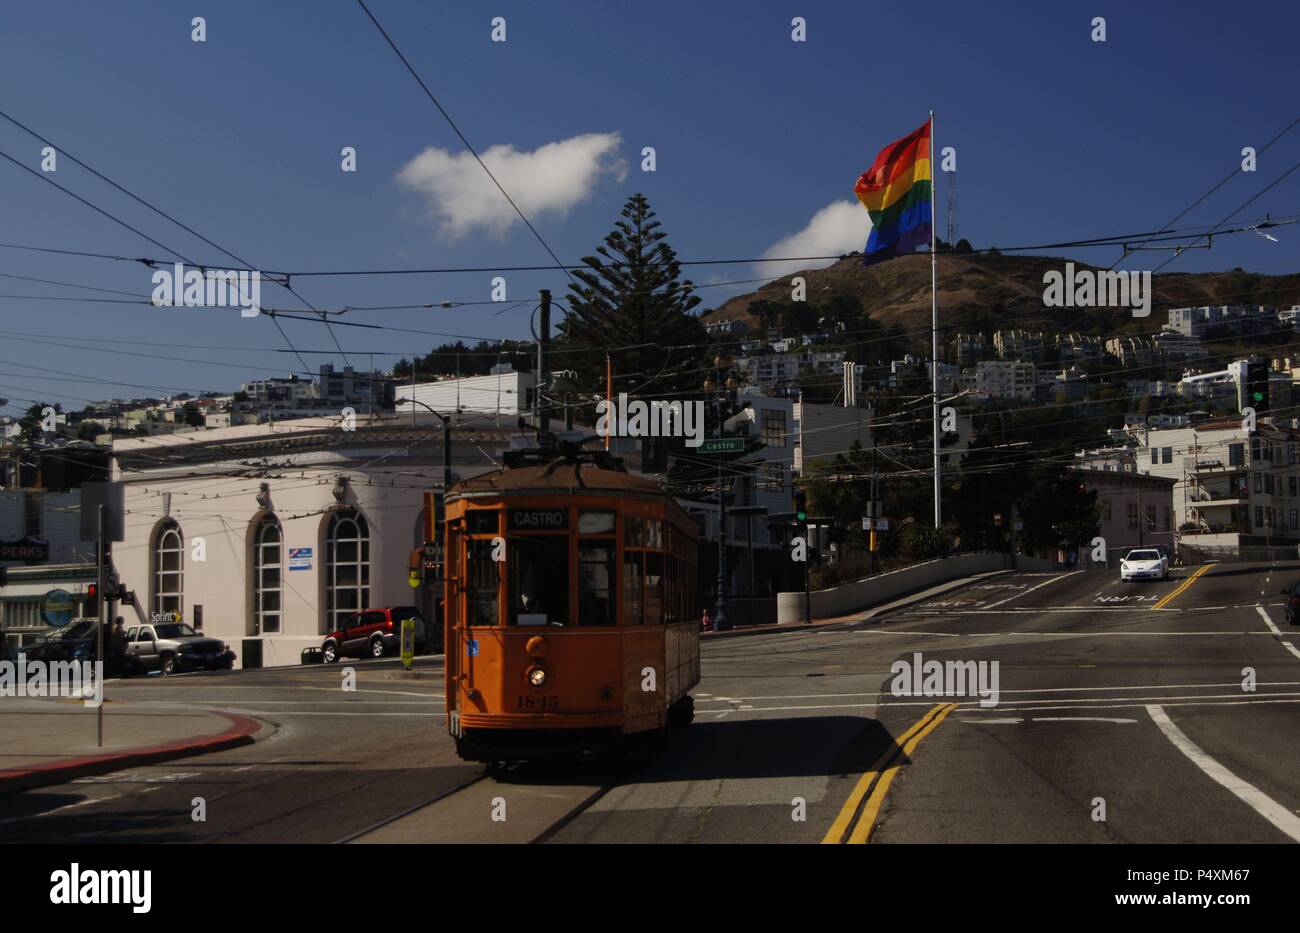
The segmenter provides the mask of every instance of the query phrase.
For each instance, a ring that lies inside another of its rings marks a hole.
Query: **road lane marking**
[[[1187,589],[1203,574],[1210,570],[1213,564],[1205,564],[1196,571],[1179,585],[1175,590],[1168,594],[1153,606],[1150,609],[1157,610],[1161,609],[1170,602]]]
[[[240,707],[225,707],[226,711],[254,716],[269,717],[319,716],[340,717],[419,717],[423,718],[443,716],[447,715],[445,711],[418,712],[385,712],[373,711],[341,712],[290,710],[257,710]]]
[[[982,615],[1029,614],[1079,612],[1098,613],[1129,613],[1138,611],[1142,608],[1136,605],[1128,606],[1093,605],[1089,606],[1013,607],[1008,607],[996,612],[980,609],[962,610],[959,615]],[[1211,606],[1190,606],[1168,611],[1175,612],[1220,611],[1230,609],[1249,609],[1261,604],[1258,602],[1246,604]],[[918,608],[901,615],[900,618],[913,618],[919,616],[952,616],[951,612],[930,611],[923,608]],[[1266,605],[1279,606],[1283,604],[1274,602]]]
[[[1062,712],[1080,710],[1106,710],[1143,709],[1151,701],[1157,701],[1166,707],[1204,707],[1250,705],[1285,705],[1300,704],[1300,698],[1276,698],[1233,700],[1221,699],[1169,698],[1163,697],[1148,697],[1144,698],[1115,698],[1111,700],[1101,699],[1097,703],[1110,705],[1093,705],[1078,703],[1037,706],[1008,706],[1008,712]],[[757,714],[769,712],[803,712],[833,709],[840,710],[863,710],[865,715],[880,708],[878,704],[866,703],[849,703],[768,707],[759,707],[747,712]],[[972,713],[987,713],[989,709],[976,706],[978,701],[972,701],[968,709],[958,708],[956,712],[965,715]],[[919,707],[927,705],[928,701],[889,703],[888,708]],[[719,719],[731,714],[736,710],[710,711],[701,711],[710,714],[716,713]]]
[[[1137,722],[1137,719],[1125,718],[1079,716],[1077,717],[1033,717],[1027,720],[1019,718],[982,719],[967,719],[962,721],[971,724],[1016,724],[1028,721],[1035,722],[1102,722],[1128,724]]]
[[[856,634],[884,635],[983,638],[1030,637],[1048,636],[1065,637],[1095,637],[1142,636],[1177,636],[1181,637],[1216,636],[1272,635],[1268,632],[1219,630],[1207,631],[1116,631],[1112,630],[1098,631],[1038,631],[1032,632],[1000,631],[977,633],[952,633],[917,630],[897,630],[861,629]]]
[[[999,691],[1002,695],[1019,694],[1059,693],[1166,689],[1204,689],[1226,687],[1240,687],[1240,681],[1221,683],[1142,684],[1138,685],[1042,688],[1026,688],[1010,690],[1004,689]],[[769,695],[740,697],[735,699],[746,702],[760,700],[824,699],[877,696],[879,691],[865,692],[833,693],[790,695]],[[1283,681],[1281,682],[1258,682],[1256,686],[1300,686],[1300,681]],[[697,693],[696,697],[698,702],[716,702],[712,700],[703,700]],[[873,676],[875,672],[869,672],[864,676]],[[886,672],[879,676],[889,676]]]
[[[87,806],[119,799],[126,796],[125,793],[101,797],[89,797],[80,801],[37,813],[0,819],[0,825],[4,825],[32,820],[62,812]]]
[[[990,609],[1011,601],[1021,596],[1023,596],[1051,583],[1059,581],[1076,574],[1085,572],[1082,570],[1075,571],[1052,577],[1030,587],[1022,592],[1018,592],[998,602],[987,604],[985,608]]]
[[[879,774],[880,770],[896,755],[900,747],[919,731],[943,706],[933,706],[929,712],[915,723],[887,749],[882,753],[869,770],[862,774],[822,841],[823,844],[840,844],[848,830],[863,798]]]
[[[1300,842],[1300,818],[1249,783],[1239,778],[1211,757],[1192,741],[1175,725],[1160,705],[1147,706],[1148,713],[1171,743],[1212,779],[1235,795],[1294,841]]]
[[[893,762],[881,776],[868,800],[862,816],[857,823],[848,841],[849,844],[864,844],[868,843],[880,810],[893,779],[902,767],[906,758],[910,763],[913,754],[920,742],[941,723],[946,716],[956,708],[954,703],[936,708],[937,713],[933,713],[924,728],[910,739],[895,757]]]
[[[1300,659],[1300,651],[1291,642],[1283,640],[1283,634],[1278,628],[1265,611],[1262,606],[1255,606],[1258,612],[1267,624],[1273,635],[1275,635],[1280,643],[1292,654]]]

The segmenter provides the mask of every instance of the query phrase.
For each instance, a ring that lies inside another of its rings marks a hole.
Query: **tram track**
[[[545,844],[615,787],[616,782],[561,784],[554,780],[511,780],[520,773],[512,769],[507,771],[484,771],[461,783],[337,840],[335,844],[368,843],[447,843],[469,841],[496,841],[517,844]],[[469,830],[468,838],[460,833],[446,833],[453,825]]]
[[[577,806],[555,822],[540,834],[531,840],[528,844],[544,844],[576,819],[616,786],[612,784],[605,784],[597,789]]]
[[[393,824],[426,808],[443,801],[490,777],[486,771],[462,783],[450,788],[366,827],[334,841],[330,844],[348,844]]]

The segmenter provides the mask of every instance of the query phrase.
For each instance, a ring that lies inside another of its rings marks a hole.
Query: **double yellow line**
[[[1213,564],[1205,564],[1195,571],[1192,575],[1187,578],[1174,590],[1161,599],[1155,604],[1150,607],[1151,610],[1157,610],[1162,608],[1191,586],[1193,582],[1203,574],[1210,570]]]
[[[923,739],[931,732],[956,708],[956,704],[950,703],[935,706],[893,743],[858,781],[823,840],[822,844],[863,844],[869,841],[875,822],[893,779],[904,763],[902,759],[909,758]],[[867,801],[859,818],[854,822],[865,796]]]

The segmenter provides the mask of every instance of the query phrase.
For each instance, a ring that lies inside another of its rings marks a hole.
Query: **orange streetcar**
[[[695,606],[698,533],[694,520],[652,481],[630,475],[607,453],[514,452],[506,468],[464,481],[450,490],[446,502],[446,704],[450,731],[462,758],[492,763],[559,754],[587,757],[637,738],[654,738],[694,718],[690,690],[700,682],[699,637]]]

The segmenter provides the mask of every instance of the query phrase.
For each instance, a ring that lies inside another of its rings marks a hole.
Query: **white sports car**
[[[1129,552],[1121,562],[1121,582],[1149,579],[1165,580],[1169,575],[1169,560],[1159,549],[1136,549]]]

